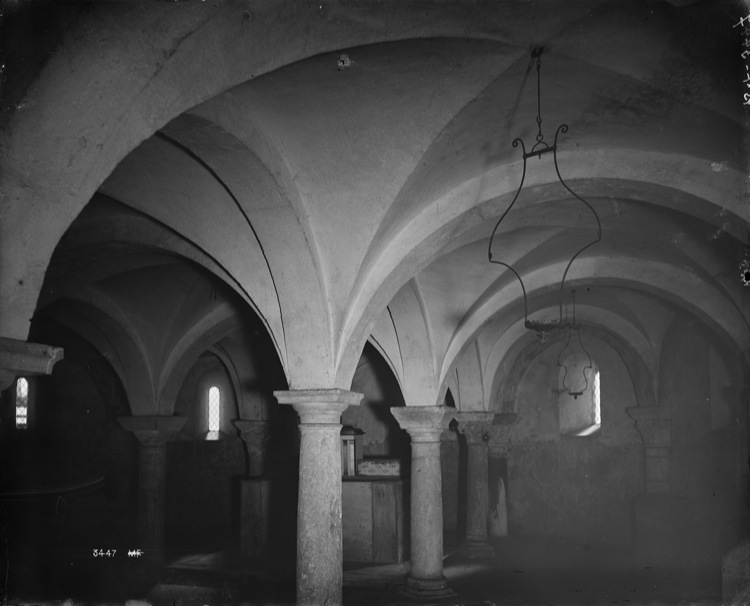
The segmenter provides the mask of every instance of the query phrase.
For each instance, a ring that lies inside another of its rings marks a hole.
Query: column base
[[[487,540],[477,539],[466,539],[461,545],[458,552],[463,556],[469,559],[495,558],[495,554],[494,550]]]
[[[443,575],[434,579],[422,579],[409,576],[406,579],[406,584],[398,589],[398,593],[403,596],[413,599],[424,601],[457,596],[457,594],[448,587],[447,579]]]

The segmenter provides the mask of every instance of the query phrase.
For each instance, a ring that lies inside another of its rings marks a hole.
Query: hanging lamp
[[[536,332],[540,340],[544,341],[552,332],[564,328],[565,324],[563,317],[563,301],[565,282],[571,266],[577,257],[587,249],[601,240],[601,224],[598,215],[594,209],[586,200],[576,193],[566,184],[561,175],[557,161],[558,138],[561,133],[566,134],[569,127],[565,124],[559,125],[555,133],[553,144],[546,143],[542,131],[541,104],[541,86],[540,82],[541,58],[544,50],[541,46],[532,49],[531,60],[536,62],[537,82],[537,115],[536,119],[538,130],[535,143],[527,153],[524,141],[519,137],[514,139],[511,144],[515,148],[520,144],[522,149],[523,167],[521,181],[513,199],[496,224],[489,241],[488,256],[490,263],[502,265],[510,270],[518,280],[522,289],[524,301],[524,321],[525,327]],[[515,204],[523,187],[527,170],[527,160],[535,156],[540,159],[544,154],[552,154],[556,174],[561,184],[574,198],[587,207],[595,219],[597,228],[596,238],[582,246],[567,263],[559,286],[559,317],[555,319],[530,319],[528,315],[528,302],[526,289],[523,281],[517,270],[510,264],[493,257],[492,249],[494,239],[501,224]]]
[[[562,387],[569,395],[576,399],[584,393],[588,388],[588,379],[585,371],[593,369],[592,359],[582,342],[580,332],[580,324],[576,322],[575,299],[575,290],[572,290],[571,295],[573,311],[572,316],[572,321],[566,322],[568,333],[567,340],[565,345],[558,355],[557,366],[564,369],[563,374]],[[575,333],[575,340],[577,340],[578,345],[588,359],[587,365],[583,368],[582,372],[584,380],[584,385],[582,389],[575,391],[568,384],[569,369],[566,365],[562,363],[563,354],[571,345],[573,338],[573,333]]]

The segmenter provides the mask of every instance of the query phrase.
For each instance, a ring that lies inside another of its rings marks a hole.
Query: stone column
[[[187,417],[167,416],[135,416],[117,418],[120,425],[127,431],[132,431],[139,443],[138,501],[137,518],[137,544],[133,548],[143,550],[143,560],[149,567],[161,567],[164,562],[164,515],[166,464],[166,445],[171,436],[182,428],[187,421]]]
[[[458,514],[459,472],[459,446],[457,432],[448,428],[441,433],[441,474],[444,536],[445,544],[454,545],[458,543],[458,527],[459,518]]]
[[[291,404],[300,416],[300,446],[297,538],[297,575],[296,579],[297,605],[338,605],[342,602],[343,558],[341,488],[341,414],[349,405],[358,405],[364,395],[340,389],[314,389],[309,390],[275,391],[275,395],[280,404]]]
[[[260,477],[264,475],[265,469],[266,447],[268,439],[268,422],[261,420],[236,420],[232,422],[239,431],[245,447],[248,458],[248,477]]]
[[[395,407],[390,409],[400,426],[410,434],[412,451],[411,478],[411,513],[410,517],[411,535],[410,573],[400,591],[404,596],[420,599],[430,599],[456,595],[448,586],[442,570],[443,546],[443,529],[440,445],[441,434],[455,414],[455,409],[443,406],[422,406],[418,407]]]
[[[489,430],[494,416],[492,412],[467,412],[458,412],[456,416],[459,424],[459,430],[466,437],[468,450],[467,471],[467,506],[466,537],[461,549],[464,555],[471,559],[493,557],[494,551],[488,541],[487,523],[488,519],[488,450]]]
[[[507,501],[507,480],[508,458],[511,446],[511,432],[518,419],[518,415],[514,413],[497,413],[489,431],[489,458],[490,476],[494,485],[490,483],[488,532],[491,537],[504,537],[508,536]]]
[[[671,424],[672,407],[668,406],[627,407],[626,412],[636,423],[636,428],[639,432],[643,441],[646,488],[646,493],[655,494],[666,494],[670,492],[669,480],[670,466]]]

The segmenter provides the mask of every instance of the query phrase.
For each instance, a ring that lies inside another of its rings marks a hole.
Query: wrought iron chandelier
[[[566,323],[568,330],[567,340],[565,345],[558,355],[557,365],[564,370],[563,374],[562,385],[563,389],[571,396],[575,399],[582,395],[588,388],[588,379],[585,371],[594,369],[591,356],[584,346],[580,334],[580,324],[576,322],[575,301],[575,290],[572,290],[571,295],[573,310],[572,317],[572,321]],[[564,352],[570,347],[574,331],[579,346],[588,359],[587,365],[583,367],[582,373],[584,380],[583,388],[576,391],[572,390],[568,383],[568,377],[569,369],[562,361]]]
[[[565,124],[559,125],[554,136],[554,140],[551,145],[545,141],[542,131],[541,104],[541,85],[540,81],[541,59],[544,49],[538,46],[532,50],[531,59],[536,62],[537,82],[537,115],[536,119],[538,130],[535,143],[527,153],[525,143],[519,136],[511,142],[514,148],[520,144],[523,154],[523,171],[520,184],[509,206],[503,213],[493,229],[488,248],[488,258],[491,263],[502,265],[510,270],[518,280],[522,288],[524,301],[524,319],[525,327],[536,332],[541,341],[545,341],[550,334],[567,326],[570,330],[577,330],[580,339],[579,328],[574,319],[572,324],[563,319],[563,302],[565,282],[571,267],[576,258],[587,249],[601,240],[601,224],[598,215],[590,203],[573,191],[564,181],[559,170],[557,155],[559,133],[566,134],[569,127]],[[523,187],[526,175],[528,159],[535,156],[540,159],[543,155],[552,153],[556,175],[562,185],[574,198],[587,207],[595,219],[597,228],[596,238],[584,244],[572,257],[567,264],[563,273],[559,288],[559,318],[553,319],[528,319],[528,302],[526,289],[523,281],[517,270],[510,264],[498,259],[493,258],[492,250],[494,239],[501,224],[515,204]]]

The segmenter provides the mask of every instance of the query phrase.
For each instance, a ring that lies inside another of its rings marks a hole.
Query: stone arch
[[[546,351],[563,343],[567,338],[567,334],[557,333],[544,344],[530,334],[518,342],[514,348],[508,351],[508,357],[516,356],[506,376],[497,373],[494,377],[491,404],[499,413],[515,413],[515,395],[526,371],[535,360]],[[639,354],[633,349],[631,345],[604,328],[584,324],[580,330],[583,337],[590,336],[602,341],[614,349],[623,361],[632,381],[638,406],[651,406],[656,405],[652,374]]]
[[[97,293],[89,292],[91,299],[87,297],[69,301],[62,301],[46,309],[46,314],[90,343],[107,359],[120,381],[128,400],[131,414],[157,414],[156,410],[157,400],[143,346],[133,332],[127,329],[127,322],[121,323],[123,316],[115,305]]]
[[[589,282],[594,285],[611,282],[626,287],[632,286],[675,304],[693,313],[715,329],[734,341],[746,356],[750,355],[745,343],[748,332],[748,319],[739,308],[735,300],[727,296],[725,291],[717,285],[709,285],[693,272],[685,271],[670,264],[635,257],[601,258],[592,256],[579,259],[574,276],[569,282],[572,287],[576,283]],[[487,321],[506,307],[508,299],[515,300],[517,295],[513,287],[503,283],[494,290],[489,291],[462,322],[454,334],[445,356],[441,373],[441,384],[463,348],[482,328]],[[557,276],[561,275],[562,262],[555,262],[531,272],[528,276],[527,291],[530,299],[541,293],[548,292]],[[602,276],[618,276],[616,280],[603,280]]]

